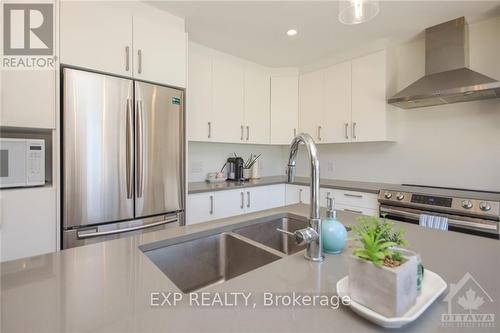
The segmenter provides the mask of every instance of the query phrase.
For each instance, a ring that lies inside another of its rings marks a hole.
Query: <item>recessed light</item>
[[[297,34],[297,30],[293,29],[289,29],[287,32],[287,35],[290,36],[295,36]]]

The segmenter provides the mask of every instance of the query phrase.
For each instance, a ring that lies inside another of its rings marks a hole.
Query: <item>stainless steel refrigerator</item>
[[[158,230],[173,224],[183,224],[185,180],[184,169],[184,92],[173,88],[117,77],[68,68],[63,68],[62,113],[62,199],[63,249],[125,236],[133,234]]]

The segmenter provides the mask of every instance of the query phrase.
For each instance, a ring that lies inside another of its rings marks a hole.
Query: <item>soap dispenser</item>
[[[327,198],[327,218],[322,221],[322,235],[323,251],[327,253],[338,254],[343,250],[346,244],[347,240],[347,231],[343,224],[338,221],[336,217],[336,213],[334,205],[334,200],[331,198]]]

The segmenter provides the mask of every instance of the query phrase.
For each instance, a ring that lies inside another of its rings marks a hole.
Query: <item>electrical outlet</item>
[[[333,161],[328,161],[327,164],[327,171],[332,172],[333,172],[334,166]]]
[[[198,174],[199,174],[203,173],[204,165],[203,167],[203,162],[199,161],[193,161],[190,169],[191,171],[191,173]]]

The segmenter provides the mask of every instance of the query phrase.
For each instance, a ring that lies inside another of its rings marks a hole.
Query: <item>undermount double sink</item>
[[[232,229],[225,231],[219,231],[205,236],[164,245],[149,244],[139,247],[144,253],[182,292],[187,293],[229,280],[245,273],[280,259],[285,256],[303,250],[306,246],[299,246],[286,235],[276,230],[278,228],[291,232],[308,226],[307,220],[288,217],[280,217],[267,220],[244,226],[236,226]]]

